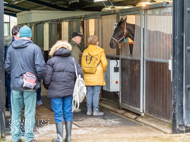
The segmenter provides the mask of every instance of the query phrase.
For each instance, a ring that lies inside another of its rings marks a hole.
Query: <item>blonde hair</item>
[[[71,47],[70,43],[67,42],[69,41],[58,40],[52,47],[49,53],[50,56],[52,57],[54,53],[58,50],[63,47],[64,48],[68,49],[70,52],[72,49],[72,45]]]
[[[88,39],[88,44],[97,45],[98,39],[98,37],[93,35],[94,36],[90,36]]]

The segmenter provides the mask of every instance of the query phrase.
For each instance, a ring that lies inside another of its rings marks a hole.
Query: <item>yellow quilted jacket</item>
[[[105,50],[100,47],[95,45],[89,45],[87,49],[84,50],[83,55],[84,56],[88,55],[88,53],[92,56],[94,56],[98,58],[97,65],[100,61],[100,63],[97,68],[97,70],[95,74],[85,74],[83,71],[85,84],[87,86],[95,86],[100,85],[98,86],[103,86],[105,85],[104,74],[105,70],[106,72],[107,66],[107,61],[104,51]],[[82,58],[81,65],[82,69],[83,67],[83,62],[85,62],[84,58]]]

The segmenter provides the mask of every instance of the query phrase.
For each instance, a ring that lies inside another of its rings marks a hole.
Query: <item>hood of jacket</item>
[[[104,52],[104,51],[105,50],[100,47],[96,45],[89,45],[87,49],[86,48],[87,51],[90,55],[95,56]]]
[[[55,52],[53,56],[58,56],[67,57],[71,55],[71,52],[67,49],[63,47],[61,48],[56,51]]]
[[[54,56],[61,56],[65,54],[66,54],[67,51],[67,54],[69,50],[69,54],[72,49],[72,47],[68,42],[64,41],[60,41],[62,40],[58,41],[54,44],[49,53],[49,54],[51,57]],[[65,49],[67,50],[64,50]],[[61,51],[58,51],[59,50]]]
[[[19,39],[21,40],[16,40],[13,42],[12,43],[12,47],[16,49],[28,47],[26,46],[29,46],[29,44],[33,44],[34,43],[30,40],[24,39]]]

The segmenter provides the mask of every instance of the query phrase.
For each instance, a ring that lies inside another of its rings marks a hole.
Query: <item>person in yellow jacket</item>
[[[98,37],[96,36],[90,36],[88,40],[89,45],[88,46],[84,51],[82,57],[83,55],[82,59],[81,66],[83,70],[85,84],[87,87],[86,106],[87,104],[87,115],[92,115],[92,106],[93,108],[93,115],[96,116],[100,116],[104,115],[104,113],[99,111],[99,98],[101,87],[105,85],[104,74],[105,71],[106,73],[107,65],[107,60],[105,54],[104,49],[103,49],[97,45],[99,44],[98,40]],[[96,67],[97,69],[95,73],[85,73],[84,70],[84,64],[85,66],[86,59],[85,57],[87,56],[90,55],[97,58]]]

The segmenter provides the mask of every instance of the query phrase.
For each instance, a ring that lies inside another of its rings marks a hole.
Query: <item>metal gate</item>
[[[144,100],[143,91],[143,11],[138,11],[136,12],[124,13],[120,14],[123,18],[127,17],[127,23],[134,24],[135,24],[135,34],[134,41],[133,41],[129,39],[128,38],[126,43],[122,43],[122,46],[120,52],[120,81],[121,85],[120,92],[120,105],[121,107],[129,110],[139,114],[143,115],[143,104]]]
[[[145,34],[145,38],[144,44],[145,42],[144,76],[145,92],[144,90],[145,98],[145,113],[153,116],[167,120],[171,120],[172,112],[172,105],[171,70],[172,47],[172,7],[164,7],[166,8],[161,8],[149,10],[145,10],[145,28],[144,32]]]

